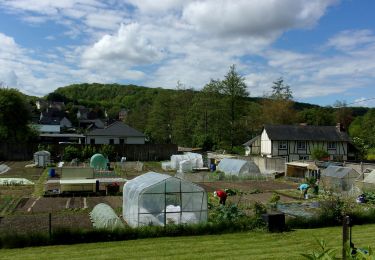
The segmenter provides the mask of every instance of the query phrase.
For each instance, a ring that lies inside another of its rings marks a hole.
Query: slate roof
[[[304,141],[338,141],[349,142],[351,141],[347,133],[341,131],[335,126],[317,126],[295,125],[265,125],[264,129],[271,140],[282,140],[291,141],[295,140]]]
[[[87,136],[118,136],[137,137],[145,137],[145,135],[139,131],[127,125],[120,121],[117,121],[103,129],[95,129],[87,133]]]

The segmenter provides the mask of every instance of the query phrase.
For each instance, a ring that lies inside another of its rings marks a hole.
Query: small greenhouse
[[[356,181],[357,186],[363,191],[367,192],[372,191],[370,192],[375,192],[375,170],[373,170],[367,174],[363,175],[364,178],[358,178],[360,179]]]
[[[132,227],[151,225],[164,226],[167,224],[187,224],[198,223],[207,221],[207,195],[204,189],[193,183],[174,177],[165,174],[161,174],[153,172],[148,172],[129,181],[124,185],[123,192],[123,216],[128,225]]]
[[[123,222],[121,220],[116,214],[114,210],[108,205],[104,203],[99,203],[101,204],[97,204],[89,214],[94,227],[94,228],[101,229],[108,229],[113,230],[119,228],[123,228],[124,226]]]
[[[250,161],[243,160],[237,159],[225,158],[220,161],[220,162],[217,167],[217,171],[224,172],[226,176],[235,176],[241,178],[249,178],[262,175],[261,174],[259,168],[254,162]]]
[[[46,151],[38,151],[34,153],[34,163],[39,167],[45,167],[50,163],[50,159],[51,155],[50,152]]]
[[[336,191],[350,191],[352,188],[356,180],[360,175],[357,171],[349,167],[334,166],[330,166],[325,169],[322,172],[321,176],[321,180],[323,184],[324,189],[330,189]]]
[[[95,154],[91,157],[90,162],[90,167],[95,169],[96,170],[105,170],[107,169],[107,165],[108,161],[102,154]]]

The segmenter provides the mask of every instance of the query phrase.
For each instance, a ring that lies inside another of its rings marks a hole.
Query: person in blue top
[[[301,195],[303,195],[303,198],[307,199],[307,192],[310,187],[308,184],[304,183],[300,185],[297,189],[301,191]]]

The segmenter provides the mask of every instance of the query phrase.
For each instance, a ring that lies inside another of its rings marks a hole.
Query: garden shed
[[[95,154],[91,157],[90,162],[90,167],[95,169],[96,170],[105,170],[107,169],[107,165],[108,161],[102,154]]]
[[[46,167],[50,162],[50,158],[51,156],[50,152],[46,151],[42,150],[44,151],[38,151],[34,153],[34,163],[39,167]]]
[[[337,191],[350,191],[352,188],[356,180],[360,175],[358,172],[353,169],[349,167],[334,166],[330,166],[323,170],[321,175],[321,179],[324,189],[332,190]]]
[[[235,176],[241,178],[249,178],[253,177],[258,176],[261,174],[259,168],[254,162],[250,161],[229,158],[225,158],[220,161],[220,162],[217,167],[217,171],[224,172],[226,176],[231,176],[229,177]]]
[[[123,217],[129,226],[133,227],[149,225],[165,226],[167,224],[184,224],[207,222],[207,194],[205,190],[199,186],[195,184],[169,175],[152,172],[148,172],[129,181],[124,185],[123,192]]]
[[[108,229],[113,230],[119,228],[123,228],[124,226],[123,222],[121,220],[116,214],[114,210],[108,205],[104,203],[101,203],[96,205],[90,213],[90,217],[93,224],[94,228],[103,229]]]

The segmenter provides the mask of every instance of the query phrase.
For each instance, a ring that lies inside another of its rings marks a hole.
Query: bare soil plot
[[[22,233],[36,231],[44,232],[48,232],[49,220],[49,215],[45,213],[46,214],[37,214],[32,214],[14,215],[6,216],[0,220],[0,233],[9,232],[13,232]],[[52,229],[57,228],[81,228],[90,229],[92,228],[92,224],[90,220],[88,212],[65,212],[65,214],[56,214],[52,213]]]
[[[294,189],[298,186],[295,184],[272,180],[261,181],[249,180],[245,180],[243,181],[226,181],[204,182],[197,182],[197,184],[204,188],[208,192],[212,192],[218,189],[223,189],[227,188],[240,190],[244,192],[248,192],[256,190],[262,191],[262,192],[278,190],[283,189]]]
[[[3,163],[10,167],[10,170],[5,173],[1,174],[0,177],[21,178],[25,178],[30,180],[34,182],[38,180],[44,169],[42,168],[25,168],[25,165],[32,163],[31,161],[20,161],[22,162],[16,161],[7,161]]]

